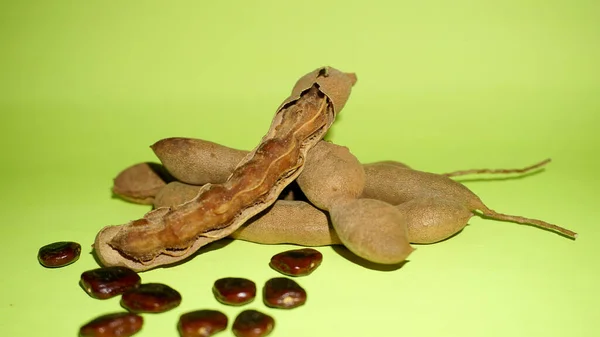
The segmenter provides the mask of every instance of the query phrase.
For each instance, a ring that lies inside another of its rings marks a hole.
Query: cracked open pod
[[[147,213],[143,218],[132,221],[126,224],[102,229],[96,237],[94,249],[100,262],[107,266],[122,265],[137,271],[141,271],[181,261],[194,253],[202,246],[230,235],[249,219],[274,203],[281,191],[301,173],[308,151],[323,138],[346,102],[356,80],[356,76],[328,67],[322,67],[302,77],[293,88],[291,96],[284,101],[278,109],[267,133],[256,147],[239,162],[230,177],[222,184],[208,184],[202,187],[197,196],[183,204],[172,207],[159,208]]]

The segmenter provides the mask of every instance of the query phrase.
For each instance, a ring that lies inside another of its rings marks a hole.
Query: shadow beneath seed
[[[484,178],[460,178],[460,176],[454,177],[449,178],[457,182],[462,183],[484,182],[495,181],[501,181],[516,180],[523,179],[540,174],[545,171],[545,167],[540,169],[529,172],[521,174],[514,175],[508,176],[488,177]]]
[[[388,271],[394,271],[399,269],[409,262],[408,260],[402,262],[397,264],[381,264],[369,261],[356,255],[349,250],[343,245],[334,245],[332,247],[334,251],[346,259],[365,268],[373,270],[390,272]]]

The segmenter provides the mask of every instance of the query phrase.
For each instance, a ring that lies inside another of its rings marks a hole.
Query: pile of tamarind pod
[[[390,161],[362,164],[345,147],[321,140],[309,151],[303,172],[280,195],[277,201],[270,207],[251,219],[229,236],[233,238],[264,244],[294,244],[309,246],[344,244],[357,255],[376,263],[397,263],[405,258],[407,243],[428,244],[444,240],[461,231],[476,212],[488,218],[534,225],[574,238],[577,234],[558,226],[539,220],[497,213],[489,208],[469,189],[449,177],[474,173],[523,173],[542,167],[549,159],[524,169],[468,170],[444,174],[436,174],[415,170],[400,162]],[[247,152],[204,140],[188,138],[166,138],[150,146],[161,163],[140,163],[123,170],[114,181],[113,192],[124,199],[141,204],[151,204],[155,208],[172,207],[192,199],[205,184],[224,182]],[[355,214],[362,208],[355,206],[363,201],[372,205],[367,213]],[[381,217],[399,218],[399,221],[390,221]],[[398,223],[405,225],[405,230],[396,227]],[[338,221],[345,216],[346,221]]]
[[[321,67],[301,77],[294,86],[290,95],[277,109],[269,129],[258,145],[248,152],[197,139],[173,138],[164,139],[151,146],[162,164],[139,164],[125,170],[115,180],[113,192],[130,201],[153,204],[155,208],[139,219],[120,225],[104,227],[96,236],[93,251],[104,266],[123,266],[140,271],[181,261],[192,255],[202,246],[228,236],[261,243],[294,243],[307,246],[341,244],[360,257],[376,263],[395,264],[404,261],[414,249],[410,243],[434,243],[458,233],[476,212],[489,218],[539,226],[575,238],[576,233],[543,221],[498,213],[488,208],[471,190],[449,178],[453,174],[441,175],[418,171],[396,162],[361,163],[347,148],[322,140],[349,97],[357,76],[328,67]]]

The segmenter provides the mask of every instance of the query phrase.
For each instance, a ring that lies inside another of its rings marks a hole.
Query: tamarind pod
[[[356,157],[351,153],[347,147],[338,145],[325,141],[321,141],[310,151],[306,161],[303,173],[299,175],[296,181],[310,202],[318,208],[328,211],[338,198],[356,198],[361,195],[365,184],[365,172],[362,166]]]
[[[271,207],[258,214],[229,236],[232,238],[264,244],[295,244],[305,246],[320,246],[341,244],[339,237],[333,229],[326,213],[303,201],[287,200],[277,200]]]
[[[430,198],[435,198],[449,200],[455,200],[462,203],[467,202],[466,206],[471,210],[475,210],[483,204],[479,198],[465,186],[453,180],[448,177],[437,174],[410,169],[410,170],[387,163],[376,163],[363,164],[366,176],[365,186],[361,197],[378,199],[396,205],[401,204],[413,199]]]
[[[189,256],[206,244],[227,236],[239,228],[242,224],[274,203],[281,191],[301,173],[307,153],[325,134],[348,98],[356,77],[329,67],[322,67],[302,77],[295,85],[291,96],[283,102],[277,111],[267,133],[256,148],[247,155],[236,167],[227,181],[221,184],[205,184],[196,197],[186,203],[170,208],[158,208],[148,213],[142,218],[123,225],[106,227],[98,233],[94,246],[99,260],[105,265],[123,265],[138,271],[176,262]]]
[[[407,236],[410,243],[427,244],[435,243],[446,239],[461,231],[467,224],[469,220],[474,214],[468,208],[461,204],[454,201],[438,198],[420,198],[411,200],[395,206],[399,211],[407,217]]]
[[[117,196],[127,201],[140,204],[152,204],[155,196],[166,184],[171,178],[161,164],[148,162],[144,162],[130,166],[122,171],[114,178],[113,183],[112,192]]]
[[[199,141],[193,138],[171,137],[172,138],[161,139],[150,147],[169,173],[178,180],[185,183],[197,185],[204,185],[208,183],[216,184],[225,182],[234,170],[238,163],[247,155],[248,151],[239,150],[228,147],[209,141]]]
[[[491,209],[476,195],[465,186],[451,179],[447,176],[414,170],[409,170],[391,165],[384,165],[377,163],[363,165],[367,177],[362,196],[382,200],[394,204],[401,204],[416,199],[433,199],[451,201],[464,206],[472,212],[480,211],[483,216],[497,220],[532,225],[553,231],[573,239],[577,238],[577,233],[562,227],[541,220],[499,213]]]

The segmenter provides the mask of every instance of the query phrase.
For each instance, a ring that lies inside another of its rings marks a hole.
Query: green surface
[[[267,130],[274,112],[299,77],[323,64],[357,73],[359,80],[348,103],[327,138],[347,146],[363,162],[395,158],[425,171],[442,172],[471,168],[519,168],[549,157],[554,160],[543,172],[519,179],[464,182],[493,209],[561,224],[580,233],[577,242],[536,228],[474,217],[462,234],[442,243],[418,247],[404,267],[390,271],[369,269],[328,246],[321,248],[325,262],[311,276],[297,280],[309,293],[307,305],[290,311],[269,310],[259,301],[242,308],[222,306],[209,291],[215,279],[231,275],[250,278],[260,285],[277,274],[266,265],[272,255],[290,246],[263,246],[239,241],[204,253],[183,265],[142,273],[143,282],[164,282],[179,290],[184,298],[180,307],[161,315],[145,315],[145,326],[137,336],[176,336],[175,323],[182,312],[203,308],[221,309],[232,319],[244,308],[261,309],[277,319],[273,336],[409,336],[414,337],[545,336],[600,336],[599,282],[600,230],[598,223],[600,92],[600,2],[596,1],[457,1],[120,1],[4,1],[0,3],[0,117],[2,153],[2,227],[0,295],[0,336],[76,336],[80,325],[100,314],[120,310],[118,298],[102,301],[90,299],[78,285],[79,274],[97,266],[88,249],[97,231],[105,225],[123,223],[142,216],[149,208],[111,198],[112,179],[122,169],[139,161],[156,160],[148,146],[166,136],[198,137],[243,149],[252,149]],[[84,251],[79,261],[63,269],[45,269],[36,262],[37,248],[60,239],[81,242]],[[219,336],[233,336],[230,330]]]

